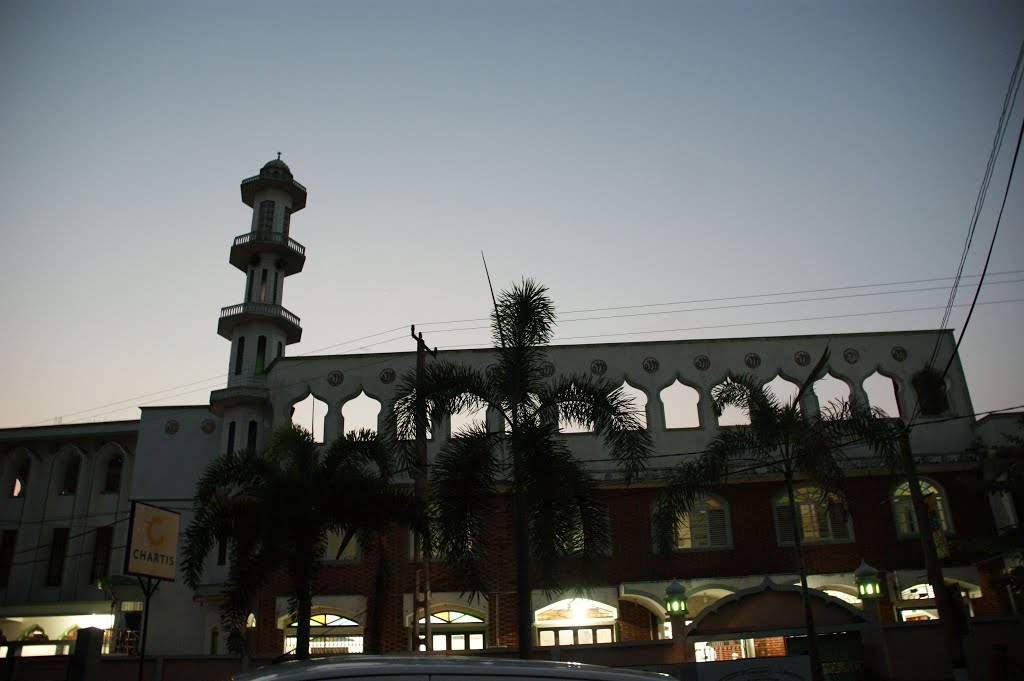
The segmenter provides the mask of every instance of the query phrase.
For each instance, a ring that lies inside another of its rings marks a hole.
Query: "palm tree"
[[[871,451],[891,462],[897,455],[897,433],[892,421],[882,410],[858,403],[853,397],[847,402],[836,402],[822,407],[817,414],[808,414],[800,409],[800,401],[813,390],[813,384],[827,373],[829,352],[827,348],[791,401],[781,403],[762,381],[749,374],[733,377],[711,390],[716,413],[729,406],[737,407],[749,417],[749,425],[719,428],[718,433],[699,458],[679,465],[672,473],[656,504],[653,519],[659,548],[667,553],[674,545],[683,515],[700,499],[740,470],[773,470],[783,475],[793,522],[794,551],[800,578],[813,680],[823,680],[820,654],[808,590],[803,544],[803,520],[796,504],[794,482],[797,478],[810,480],[820,491],[820,498],[814,500],[822,504],[841,504],[845,498],[845,448],[856,443],[866,444]]]
[[[530,558],[534,559],[546,588],[556,589],[565,581],[567,565],[587,567],[607,549],[610,531],[595,481],[565,443],[558,429],[559,419],[574,426],[592,429],[602,440],[627,481],[643,472],[652,444],[631,397],[609,381],[583,374],[555,378],[546,359],[555,324],[555,310],[544,286],[527,279],[498,295],[491,321],[495,360],[486,371],[441,359],[427,364],[420,386],[414,374],[405,376],[396,393],[392,411],[392,430],[398,444],[406,450],[422,418],[416,406],[422,400],[428,420],[486,408],[500,415],[502,426],[490,431],[485,424],[462,428],[444,443],[432,468],[431,541],[432,550],[451,563],[467,591],[479,593],[485,590],[482,565],[487,542],[485,527],[499,493],[512,492],[519,652],[523,659],[533,656]]]
[[[415,499],[390,485],[393,468],[389,451],[372,431],[350,432],[327,447],[318,445],[306,429],[290,424],[275,431],[265,453],[229,452],[212,460],[197,483],[193,518],[186,531],[183,566],[185,582],[194,589],[201,583],[205,558],[219,541],[229,542],[228,576],[222,593],[221,623],[228,632],[229,649],[243,653],[246,616],[261,586],[279,569],[288,572],[291,606],[297,613],[296,657],[308,658],[313,581],[332,531],[342,534],[341,552],[356,534],[396,521],[417,526],[422,513]]]

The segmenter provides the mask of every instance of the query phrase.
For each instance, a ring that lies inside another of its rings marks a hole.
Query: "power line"
[[[950,277],[934,278],[789,291],[658,303],[640,303],[632,305],[572,310],[562,314],[567,314],[661,307],[685,304],[694,304],[848,290],[948,281]],[[788,301],[774,301],[657,312],[646,312],[560,320],[561,323],[568,323],[664,314],[671,314],[752,307],[864,297],[871,297],[936,290],[943,287],[925,287],[910,289],[857,293],[840,296],[826,296]],[[163,394],[198,385],[224,380],[229,375],[221,374],[195,381],[64,414],[60,418],[67,418],[107,409],[89,417],[96,418],[120,411],[146,398],[161,395],[159,402],[211,389],[213,385],[206,385],[168,395]],[[366,335],[295,355],[291,357],[304,357],[330,349],[379,337],[406,328],[402,326]],[[447,329],[435,329],[434,333],[446,333],[487,329],[487,326]],[[421,323],[431,326],[484,320],[484,318]],[[405,338],[405,333],[369,344],[382,345]],[[1024,270],[1009,270],[990,274],[990,276],[1009,276],[1024,273]],[[702,328],[724,328],[730,326],[743,326],[749,323],[696,327],[682,330],[694,330]],[[596,338],[629,334],[596,334],[569,338]],[[1021,279],[993,282],[999,284],[1020,283]],[[49,419],[22,426],[48,425]],[[476,344],[448,346],[454,348],[476,347]],[[825,316],[800,320],[828,319],[836,317]],[[972,278],[981,275],[964,275]],[[657,333],[653,331],[636,333]],[[787,319],[777,323],[787,323]]]
[[[958,267],[943,316],[938,328],[945,328],[954,304],[961,278],[962,273],[992,177],[997,159],[1002,147],[1004,136],[1020,85],[1021,65],[1024,54],[1024,42],[1022,42],[1004,99],[989,157],[973,210]],[[940,336],[936,341],[928,366],[933,366],[937,358],[940,345]]]

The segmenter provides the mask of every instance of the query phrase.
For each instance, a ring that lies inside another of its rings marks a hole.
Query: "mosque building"
[[[832,397],[856,397],[904,418],[920,412],[910,439],[924,490],[931,501],[944,578],[960,595],[970,617],[979,621],[1015,612],[1007,592],[989,583],[1003,565],[967,545],[1018,523],[1014,500],[978,485],[989,449],[1015,427],[1013,416],[975,417],[960,359],[953,360],[939,400],[921,398],[919,376],[937,341],[944,357],[955,352],[950,331],[908,331],[555,346],[548,350],[552,373],[591,373],[625,386],[641,406],[657,455],[642,479],[626,484],[592,432],[565,432],[565,442],[602,483],[612,534],[611,550],[597,565],[603,583],[584,592],[532,592],[536,646],[614,646],[668,638],[665,591],[677,579],[686,589],[690,637],[704,659],[777,655],[800,633],[800,623],[764,617],[763,602],[796,591],[791,517],[801,513],[811,591],[826,615],[823,632],[854,630],[869,620],[857,586],[857,570],[864,562],[878,571],[882,599],[872,604],[881,623],[909,623],[936,618],[935,599],[927,580],[908,484],[851,447],[847,507],[824,504],[811,485],[801,484],[792,510],[781,477],[760,471],[738,478],[691,509],[671,555],[655,551],[650,516],[663,474],[689,454],[702,451],[720,428],[741,422],[738,414],[714,412],[710,390],[738,372],[751,372],[770,380],[777,395],[790,396],[827,346],[831,348],[829,374],[800,405],[812,411]],[[379,428],[400,378],[415,368],[415,352],[287,357],[287,348],[302,338],[300,318],[284,306],[285,282],[305,266],[306,248],[292,237],[292,216],[306,207],[307,191],[278,157],[241,183],[241,200],[252,209],[251,223],[230,245],[228,262],[245,276],[241,300],[221,310],[216,332],[229,342],[226,386],[212,392],[206,405],[143,407],[138,420],[1,429],[0,434],[0,628],[6,640],[47,640],[35,654],[60,654],[81,627],[103,628],[106,655],[130,654],[137,649],[143,598],[137,580],[122,573],[132,499],[181,512],[183,532],[200,472],[223,451],[264,448],[273,429],[291,422],[295,405],[312,397],[318,405],[316,430],[327,443],[349,430],[347,404],[377,404]],[[339,556],[335,537],[314,591],[312,653],[363,652],[368,599],[375,598],[382,551],[390,570],[382,608],[385,647],[395,652],[413,649],[415,571],[409,534],[402,529],[364,556],[355,543]],[[471,600],[441,560],[432,567],[432,649],[453,651],[517,647],[512,540],[496,547],[486,575],[491,591]],[[228,570],[226,551],[211,554],[203,585],[193,592],[179,580],[162,583],[152,599],[147,649],[153,655],[226,654],[226,636],[219,630],[218,594]],[[249,617],[249,643],[256,653],[279,654],[295,648],[295,618],[282,585],[266,586]],[[442,351],[446,358],[485,370],[494,360],[487,349]],[[427,453],[433,458],[457,425],[455,417],[433,424]],[[509,515],[499,510],[493,520],[495,533],[510,532]]]

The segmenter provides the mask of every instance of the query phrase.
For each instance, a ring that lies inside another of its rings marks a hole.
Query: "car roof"
[[[378,677],[420,675],[501,676],[604,681],[665,681],[665,675],[655,673],[570,662],[447,656],[395,656],[349,655],[332,658],[304,661],[291,661],[235,676],[235,681],[301,681],[338,678],[374,676]]]

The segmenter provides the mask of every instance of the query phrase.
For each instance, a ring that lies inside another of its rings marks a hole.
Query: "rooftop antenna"
[[[500,339],[503,347],[505,346],[505,341],[502,327],[499,316],[497,303],[488,269],[484,253],[481,249],[481,255],[483,263],[485,269],[485,273],[488,283],[493,305],[495,310],[495,318],[497,322]]]

